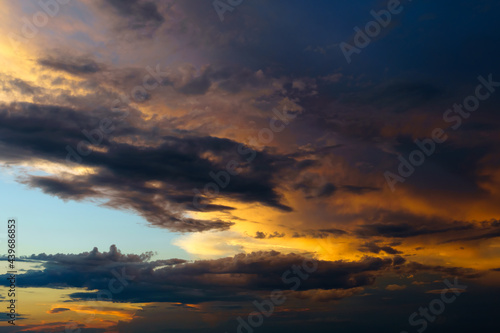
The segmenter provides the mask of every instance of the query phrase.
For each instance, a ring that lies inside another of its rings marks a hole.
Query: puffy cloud
[[[406,286],[404,285],[391,284],[386,287],[386,290],[393,291],[398,291],[406,289]]]
[[[28,260],[43,261],[44,270],[38,271],[29,271],[21,277],[24,287],[74,287],[103,290],[108,288],[109,280],[120,274],[128,279],[127,287],[120,293],[115,295],[113,299],[130,302],[169,302],[196,303],[212,301],[240,301],[250,298],[252,294],[258,294],[275,289],[304,291],[315,290],[308,293],[298,293],[299,297],[330,299],[337,299],[358,293],[360,287],[372,285],[375,281],[376,276],[404,263],[394,260],[367,257],[359,261],[316,261],[297,254],[282,254],[278,252],[257,252],[212,260],[200,260],[192,262],[176,259],[150,261],[153,253],[123,255],[115,246],[111,246],[109,252],[99,252],[95,247],[92,251],[79,254],[31,255]],[[94,295],[87,293],[74,293],[71,297],[85,299]],[[309,271],[313,262],[314,272],[305,275],[304,266],[306,261]],[[322,294],[318,289],[331,290]],[[300,274],[296,269],[302,270]]]
[[[108,198],[106,205],[116,208],[132,208],[144,216],[153,224],[179,231],[199,231],[211,229],[226,229],[233,223],[229,221],[199,221],[182,216],[183,210],[198,210],[206,204],[208,210],[232,210],[227,206],[210,204],[211,198],[204,194],[197,198],[199,205],[195,206],[193,188],[203,189],[207,184],[215,182],[213,175],[225,173],[227,161],[233,161],[242,168],[238,175],[231,176],[228,185],[221,189],[221,196],[230,196],[244,202],[257,202],[286,211],[292,209],[281,202],[281,197],[276,190],[275,175],[293,166],[297,162],[288,157],[264,151],[253,151],[246,148],[246,156],[238,152],[245,146],[232,140],[209,137],[181,136],[164,136],[147,132],[154,127],[154,122],[141,121],[133,126],[134,116],[124,121],[111,111],[94,111],[88,114],[67,108],[32,104],[15,104],[2,107],[0,114],[3,123],[0,141],[4,148],[4,161],[20,163],[36,159],[43,159],[66,164],[68,155],[71,161],[81,159],[80,166],[91,168],[93,172],[79,175],[35,176],[24,177],[23,182],[33,187],[40,187],[44,192],[66,199],[78,200],[96,198]],[[89,129],[90,140],[100,141],[90,156],[78,157],[75,150],[84,137],[77,124]],[[92,125],[98,124],[103,119],[108,119],[114,127],[113,136],[106,136]],[[150,141],[143,146],[132,143],[121,143],[117,142],[138,135]],[[251,162],[247,161],[249,153],[253,158]]]

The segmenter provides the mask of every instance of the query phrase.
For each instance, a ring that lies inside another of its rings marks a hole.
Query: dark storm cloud
[[[147,253],[140,255],[124,255],[113,245],[109,251],[101,253],[96,249],[80,254],[32,255],[27,259],[43,261],[43,271],[30,271],[20,277],[20,283],[27,287],[74,287],[103,290],[108,287],[109,279],[114,278],[113,271],[130,277],[128,285],[121,293],[114,295],[114,300],[136,302],[170,302],[195,303],[218,300],[235,301],[248,299],[250,294],[277,289],[290,289],[294,284],[292,270],[294,266],[302,266],[305,259],[302,255],[290,254],[286,255],[275,252],[259,252],[248,254],[239,254],[233,257],[189,262],[178,259],[151,261],[152,253]],[[403,261],[367,257],[361,260],[353,262],[337,261],[317,261],[318,268],[297,287],[299,291],[315,289],[349,289],[372,285],[378,273],[389,270],[404,263]],[[94,294],[76,293],[71,295],[76,298],[89,298]]]
[[[152,258],[154,252],[147,252],[139,255],[133,254],[122,254],[115,245],[111,245],[108,252],[100,252],[95,246],[91,252],[85,252],[78,254],[64,254],[60,253],[56,254],[48,254],[42,253],[37,255],[33,254],[25,259],[51,262],[57,264],[63,265],[68,264],[82,265],[82,266],[94,264],[105,265],[115,262],[126,263],[140,263],[148,261]],[[172,259],[171,264],[186,262],[184,260],[176,259]]]
[[[285,211],[291,211],[290,207],[281,202],[281,196],[275,191],[277,173],[293,170],[296,161],[285,156],[274,155],[266,151],[254,152],[248,150],[254,157],[251,162],[247,161],[248,156],[239,154],[240,144],[232,140],[209,137],[188,136],[184,137],[164,136],[158,130],[154,130],[155,122],[147,122],[132,113],[127,119],[120,119],[117,113],[100,108],[86,113],[68,108],[22,103],[0,106],[0,144],[3,150],[3,160],[15,163],[37,159],[66,163],[67,146],[76,148],[81,140],[86,138],[81,131],[82,127],[89,132],[98,127],[100,120],[107,118],[113,121],[114,130],[111,137],[104,135],[99,146],[102,150],[97,150],[82,158],[81,165],[96,168],[97,173],[53,177],[25,176],[21,181],[31,186],[40,188],[46,193],[65,199],[81,199],[106,198],[105,205],[119,209],[133,209],[155,225],[178,231],[200,231],[212,229],[226,230],[233,224],[229,221],[214,221],[196,220],[183,216],[183,210],[194,210],[193,204],[194,188],[203,189],[205,185],[215,181],[210,173],[217,174],[225,170],[227,162],[233,160],[239,163],[245,170],[231,177],[229,184],[221,190],[221,194],[243,202],[256,202]],[[123,140],[134,136],[140,137],[152,144],[145,147],[126,143],[115,143],[116,138]],[[203,195],[199,198],[201,204],[207,204],[207,211],[221,210],[231,210],[231,207],[211,205],[211,198]],[[206,154],[219,157],[217,161],[204,158]]]
[[[486,0],[413,1],[404,3],[404,14],[393,17],[393,23],[348,66],[339,53],[338,43],[353,35],[353,28],[373,19],[368,11],[386,8],[386,2],[318,0],[314,2],[249,0],[225,15],[224,25],[219,22],[211,1],[182,0],[173,6],[182,11],[164,9],[174,1],[100,0],[108,6],[102,17],[117,30],[110,34],[98,24],[95,37],[87,29],[69,38],[82,46],[93,37],[96,43],[90,47],[123,62],[194,60],[204,64],[245,64],[251,71],[207,71],[181,79],[169,74],[167,83],[143,98],[153,102],[168,89],[182,94],[181,100],[201,100],[218,87],[229,97],[260,84],[254,73],[262,68],[289,77],[324,77],[330,73],[339,73],[342,80],[319,88],[319,94],[300,104],[308,111],[294,122],[286,149],[293,150],[295,144],[342,143],[346,149],[281,156],[264,149],[252,165],[244,164],[245,172],[233,178],[221,195],[241,201],[259,203],[284,210],[290,208],[277,193],[276,187],[289,184],[281,180],[290,179],[313,200],[328,202],[329,211],[300,210],[310,212],[300,224],[317,230],[297,230],[298,237],[344,236],[347,232],[327,227],[340,225],[364,240],[361,249],[367,253],[396,253],[400,238],[425,237],[426,262],[447,261],[440,253],[431,253],[433,240],[470,241],[497,238],[496,226],[428,217],[437,210],[426,209],[423,198],[449,216],[497,214],[493,205],[483,210],[482,200],[498,193],[494,174],[486,175],[483,168],[498,171],[494,156],[498,151],[498,104],[482,119],[483,108],[470,117],[474,123],[467,124],[429,159],[392,199],[383,191],[359,201],[356,195],[377,191],[387,164],[397,163],[397,152],[406,154],[415,149],[413,140],[440,118],[447,100],[462,101],[461,87],[469,85],[479,73],[499,72],[498,3]],[[182,212],[196,209],[192,203],[192,189],[213,181],[207,174],[225,169],[216,158],[244,160],[232,153],[237,143],[194,133],[168,134],[137,116],[127,121],[116,121],[113,135],[104,137],[99,150],[84,158],[82,166],[94,167],[95,173],[71,176],[60,173],[59,177],[32,176],[23,181],[50,194],[69,199],[106,198],[108,207],[132,208],[156,225],[179,231],[227,229],[231,222],[191,220]],[[191,263],[178,262],[156,270],[163,265],[143,259],[129,261],[112,249],[107,255],[91,254],[32,257],[47,260],[44,272],[26,274],[26,285],[66,287],[75,285],[105,290],[110,269],[124,267],[136,278],[116,300],[197,302],[219,300],[254,300],[250,293],[284,287],[279,275],[303,259],[299,256],[264,253]],[[81,128],[92,129],[107,113],[93,113],[76,103],[78,110],[31,105],[15,109],[0,107],[0,135],[1,159],[8,162],[64,161],[66,144],[74,147],[83,138]],[[428,304],[432,295],[402,293],[398,303],[373,289],[342,306],[309,308],[305,302],[294,311],[287,308],[266,319],[261,332],[380,332],[405,330],[409,314]],[[413,273],[439,273],[443,275],[476,277],[478,273],[462,268],[406,263],[400,255],[391,260],[368,258],[355,262],[319,262],[318,272],[301,285],[302,291],[331,290],[349,292],[372,284],[377,275],[398,268],[403,282]],[[495,310],[498,306],[498,288],[487,287],[484,293],[470,292],[463,296],[428,326],[427,332],[496,332]],[[45,65],[47,69],[80,75],[95,80],[84,84],[102,94],[100,82],[127,93],[144,78],[140,71],[103,73],[87,62],[63,61]],[[166,318],[170,313],[158,311],[156,321],[149,316],[154,305],[137,313],[130,329],[122,321],[116,332],[189,332],[182,325],[195,317]],[[323,158],[331,162],[327,171],[336,180],[310,181],[299,172],[315,168]],[[159,38],[115,47],[118,35],[140,32]],[[398,210],[416,202],[422,203],[422,214],[372,212],[368,205]],[[196,310],[204,315],[203,325],[192,330],[200,333],[237,331],[214,328],[213,313]],[[214,204],[208,196],[200,198],[207,211],[230,211],[231,207]],[[295,97],[296,89],[287,82],[271,95]],[[247,94],[258,106],[268,104],[270,97]],[[494,257],[485,246],[474,255]],[[30,88],[19,83],[16,89],[33,96]],[[71,91],[57,102],[73,99]],[[335,134],[326,140],[321,137],[328,130]],[[330,223],[316,222],[323,214]],[[344,195],[351,197],[332,207]],[[217,104],[206,103],[217,113]],[[288,175],[288,166],[299,171]],[[377,243],[370,238],[388,238]],[[463,261],[474,265],[474,257]],[[89,298],[81,292],[73,297]],[[446,190],[447,200],[439,200]],[[482,299],[471,302],[470,295]],[[260,239],[269,235],[256,233]],[[218,90],[212,96],[221,97]]]
[[[245,171],[236,176],[232,176],[229,185],[220,193],[245,202],[258,202],[285,211],[292,211],[291,207],[284,204],[275,189],[278,183],[275,175],[292,166],[297,173],[304,169],[303,162],[296,162],[293,157],[275,155],[267,151],[251,152],[256,157],[250,162],[246,161],[247,156],[239,154],[240,144],[231,140],[208,137],[182,137],[164,136],[157,122],[145,122],[138,111],[132,111],[126,119],[122,119],[118,113],[96,105],[109,105],[105,95],[110,92],[105,89],[91,97],[77,98],[67,95],[60,98],[76,108],[20,103],[1,107],[3,123],[0,134],[0,141],[4,143],[3,159],[14,163],[41,158],[52,162],[61,161],[66,147],[76,148],[84,137],[81,133],[81,128],[92,132],[102,119],[111,119],[114,128],[112,135],[104,135],[98,147],[107,151],[94,151],[90,156],[83,159],[82,165],[99,168],[98,174],[61,177],[24,177],[23,182],[33,187],[41,188],[44,192],[65,199],[83,200],[103,197],[99,190],[113,191],[105,205],[119,209],[134,209],[155,225],[178,231],[200,231],[214,229],[226,230],[232,225],[231,221],[211,221],[189,219],[182,213],[186,210],[199,210],[199,205],[193,205],[193,188],[203,189],[205,185],[215,181],[208,173],[216,174],[225,170],[225,163],[232,160],[239,162]],[[237,76],[249,76],[243,84],[258,87],[262,82],[253,73],[235,68],[212,69],[207,66],[198,77],[182,78],[175,74],[166,75],[159,89],[166,86],[172,87],[182,94],[202,94],[216,81],[233,79]],[[105,67],[86,57],[52,56],[38,61],[45,66],[77,74],[91,73],[98,70],[103,71]],[[106,70],[102,77],[106,84],[126,91],[131,89],[133,83],[142,82],[143,71],[134,68],[120,70]],[[211,204],[211,198],[202,195],[198,198],[205,211],[227,211],[235,208]],[[137,138],[156,148],[145,148],[130,144],[116,144],[114,140],[137,140]],[[89,88],[103,87],[94,76],[83,83]],[[217,163],[200,156],[208,154],[219,157],[223,162]],[[160,186],[151,186],[148,182],[159,182]]]
[[[34,176],[30,178],[29,185],[39,188],[44,192],[48,194],[57,196],[64,199],[68,199],[79,200],[85,198],[89,196],[97,196],[98,192],[92,190],[92,185],[84,182],[73,182],[69,183],[59,179],[44,177],[40,177]]]
[[[81,138],[81,125],[86,127],[93,123],[98,123],[99,119],[105,115],[95,112],[84,114],[69,108],[63,108],[56,106],[46,106],[27,103],[16,103],[8,105],[0,105],[0,139],[3,154],[2,158],[13,161],[31,160],[34,156],[51,160],[55,158],[64,159],[64,153],[61,149],[65,144],[72,143],[77,143]]]
[[[20,283],[28,287],[45,287],[62,288],[75,287],[102,290],[108,288],[109,280],[115,278],[117,272],[127,277],[128,283],[125,289],[112,297],[116,301],[139,302],[168,302],[195,303],[215,301],[234,301],[251,300],[254,294],[275,289],[288,290],[294,285],[291,272],[294,266],[301,266],[305,259],[302,255],[290,254],[286,255],[275,252],[259,252],[212,260],[202,260],[193,262],[177,259],[151,261],[152,255],[151,251],[140,255],[124,255],[113,245],[109,251],[101,253],[95,247],[92,251],[79,254],[33,255],[27,258],[31,260],[42,261],[44,269],[40,271],[30,271],[19,277]],[[339,297],[339,290],[346,290],[345,298],[353,294],[349,290],[372,285],[379,274],[395,271],[405,272],[409,274],[429,273],[470,278],[477,278],[483,274],[479,271],[457,267],[431,266],[414,262],[406,263],[404,258],[396,256],[392,259],[386,259],[366,257],[358,261],[351,262],[341,261],[316,261],[318,268],[298,285],[298,291],[319,290],[338,290],[333,293]],[[88,299],[97,295],[90,293],[73,293],[72,297],[78,299]]]
[[[128,189],[135,187],[141,188],[147,191],[142,183],[146,180],[157,180],[170,184],[176,184],[179,190],[191,193],[193,188],[202,188],[208,183],[214,182],[210,175],[211,172],[217,174],[225,169],[225,163],[233,159],[245,166],[249,170],[231,178],[230,182],[223,190],[223,194],[231,195],[243,201],[252,201],[261,202],[276,208],[287,209],[280,201],[280,197],[275,193],[272,178],[273,174],[294,161],[277,156],[273,156],[264,152],[256,153],[255,159],[250,163],[245,161],[245,156],[237,154],[239,143],[230,140],[211,137],[164,137],[160,139],[164,143],[157,147],[151,148],[136,147],[128,145],[112,145],[106,153],[96,152],[88,157],[89,165],[104,166],[110,173],[104,172],[94,176],[88,176],[91,182],[97,184],[108,184],[118,188],[122,182],[122,177],[128,179]],[[219,157],[223,161],[220,165],[200,157],[207,152]],[[157,190],[149,190],[159,194],[166,189]]]
[[[63,71],[71,74],[78,75],[94,74],[102,70],[102,66],[91,59],[86,57],[79,57],[64,56],[60,57],[51,57],[43,59],[38,60],[38,63],[43,66],[59,71]]]
[[[129,267],[133,267],[134,272],[142,270],[148,271],[155,267],[166,265],[174,265],[185,262],[185,260],[177,259],[150,261],[153,253],[149,252],[138,255],[134,254],[122,254],[113,244],[108,252],[99,252],[96,247],[91,251],[78,254],[63,254],[47,255],[44,253],[27,257],[30,261],[43,261],[44,271],[29,271],[21,279],[25,281],[28,285],[35,287],[49,286],[58,287],[90,287],[95,286],[99,288],[105,289],[106,281],[115,277],[114,272],[122,273],[122,268],[130,272]]]

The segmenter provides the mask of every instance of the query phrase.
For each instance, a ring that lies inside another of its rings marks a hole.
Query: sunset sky
[[[164,332],[181,333],[380,332],[471,332],[498,333],[500,325],[496,321],[500,287],[500,3],[492,0],[311,1],[281,0],[3,0],[0,6],[0,230],[2,264],[0,291],[2,308],[0,332]],[[9,217],[17,219],[17,319],[14,326],[8,323],[7,247],[5,237]],[[275,304],[268,315],[257,304]]]

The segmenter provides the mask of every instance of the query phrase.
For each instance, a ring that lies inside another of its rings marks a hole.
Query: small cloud
[[[51,314],[62,313],[60,312],[70,311],[70,309],[68,308],[52,308],[51,310],[47,311],[47,313]]]
[[[412,284],[415,285],[423,285],[428,284],[427,282],[419,281],[413,281]]]
[[[39,59],[38,63],[43,66],[54,70],[61,71],[76,75],[80,75],[93,74],[98,72],[102,70],[102,66],[97,63],[93,60],[89,58],[85,57],[76,57],[62,56],[64,57]]]
[[[391,284],[386,287],[386,290],[393,291],[403,290],[406,289],[406,286],[404,285]]]
[[[266,238],[266,234],[263,232],[257,231],[256,234],[255,238],[258,239],[264,239]]]
[[[285,235],[285,233],[278,233],[276,230],[274,233],[269,235],[268,238],[283,238]]]
[[[275,233],[269,234],[269,235],[263,232],[258,231],[257,230],[256,235],[254,238],[258,239],[275,238],[281,238],[285,237],[285,233],[279,233],[276,231],[273,232]]]

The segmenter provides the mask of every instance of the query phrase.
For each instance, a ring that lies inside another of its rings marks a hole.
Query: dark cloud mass
[[[255,155],[251,163],[246,161],[248,155],[239,154],[240,144],[231,140],[212,137],[179,137],[155,135],[147,131],[155,124],[141,121],[141,126],[133,126],[130,119],[124,121],[109,111],[96,111],[92,113],[83,113],[67,108],[29,104],[15,104],[10,106],[4,105],[0,111],[1,122],[0,141],[4,147],[4,157],[14,162],[39,158],[65,163],[69,152],[65,146],[76,147],[86,137],[82,135],[80,128],[91,130],[104,118],[112,120],[116,127],[112,137],[104,137],[100,146],[107,152],[95,151],[82,159],[81,165],[97,168],[96,174],[53,177],[30,176],[22,181],[28,185],[40,188],[46,193],[65,199],[80,200],[87,198],[108,198],[106,205],[116,208],[132,208],[148,219],[151,223],[177,231],[199,231],[212,229],[227,229],[232,223],[228,221],[203,221],[181,217],[183,209],[198,209],[193,206],[194,188],[202,190],[206,185],[215,181],[209,174],[223,172],[227,162],[233,160],[240,164],[246,170],[232,177],[230,183],[220,193],[247,202],[257,202],[286,211],[291,210],[281,200],[275,189],[274,174],[293,166],[295,161],[286,157],[269,153],[247,151]],[[153,142],[155,146],[139,147],[132,144],[116,143],[111,140],[136,134],[143,135]],[[217,163],[203,157],[207,154],[219,156],[222,162]],[[225,210],[231,207],[208,205],[208,210]],[[209,204],[210,198],[203,195],[197,199],[202,204]],[[117,195],[104,195],[102,190],[107,188]],[[154,187],[147,182],[158,182]]]
[[[0,161],[3,222],[11,215],[21,219],[19,243],[35,255],[19,258],[19,325],[0,330],[31,332],[62,332],[69,321],[83,332],[262,333],[301,332],[498,332],[495,313],[498,306],[500,263],[500,112],[500,19],[500,2],[488,0],[400,1],[398,14],[394,1],[184,0],[106,0],[46,1],[4,1],[1,18],[0,119]],[[283,290],[287,301],[261,317],[264,323],[237,329],[269,296],[275,290]],[[438,306],[443,288],[457,279],[461,285],[447,293],[456,296],[435,318],[412,322],[411,316],[426,306]],[[80,306],[104,293],[118,273],[130,277],[126,286],[93,315],[85,318],[95,304]],[[124,254],[113,245],[107,252],[70,253],[114,243],[135,254]],[[313,272],[298,274],[304,263],[316,266]],[[97,224],[115,232],[93,231]],[[346,56],[345,43],[353,44],[351,54]],[[380,31],[362,31],[379,23]],[[34,290],[47,297],[43,304]],[[1,273],[2,286],[9,282]]]
[[[49,286],[56,287],[74,287],[105,290],[110,279],[116,277],[117,272],[130,278],[130,285],[121,293],[116,295],[116,300],[132,302],[171,302],[196,303],[218,300],[235,301],[249,298],[253,294],[276,289],[289,289],[301,291],[315,289],[349,289],[372,285],[378,274],[403,264],[405,260],[372,258],[368,257],[356,262],[336,261],[314,261],[300,255],[292,254],[285,255],[278,252],[259,252],[212,260],[201,260],[192,262],[176,259],[151,261],[153,252],[136,255],[124,255],[113,244],[108,252],[100,252],[95,247],[92,251],[79,254],[31,255],[26,260],[43,262],[44,269],[40,271],[30,271],[19,278],[24,286],[39,287]],[[294,267],[303,267],[305,260],[309,260],[308,266],[317,266],[315,272],[297,287],[290,270]],[[90,298],[93,294],[77,293],[71,297],[80,298]]]

